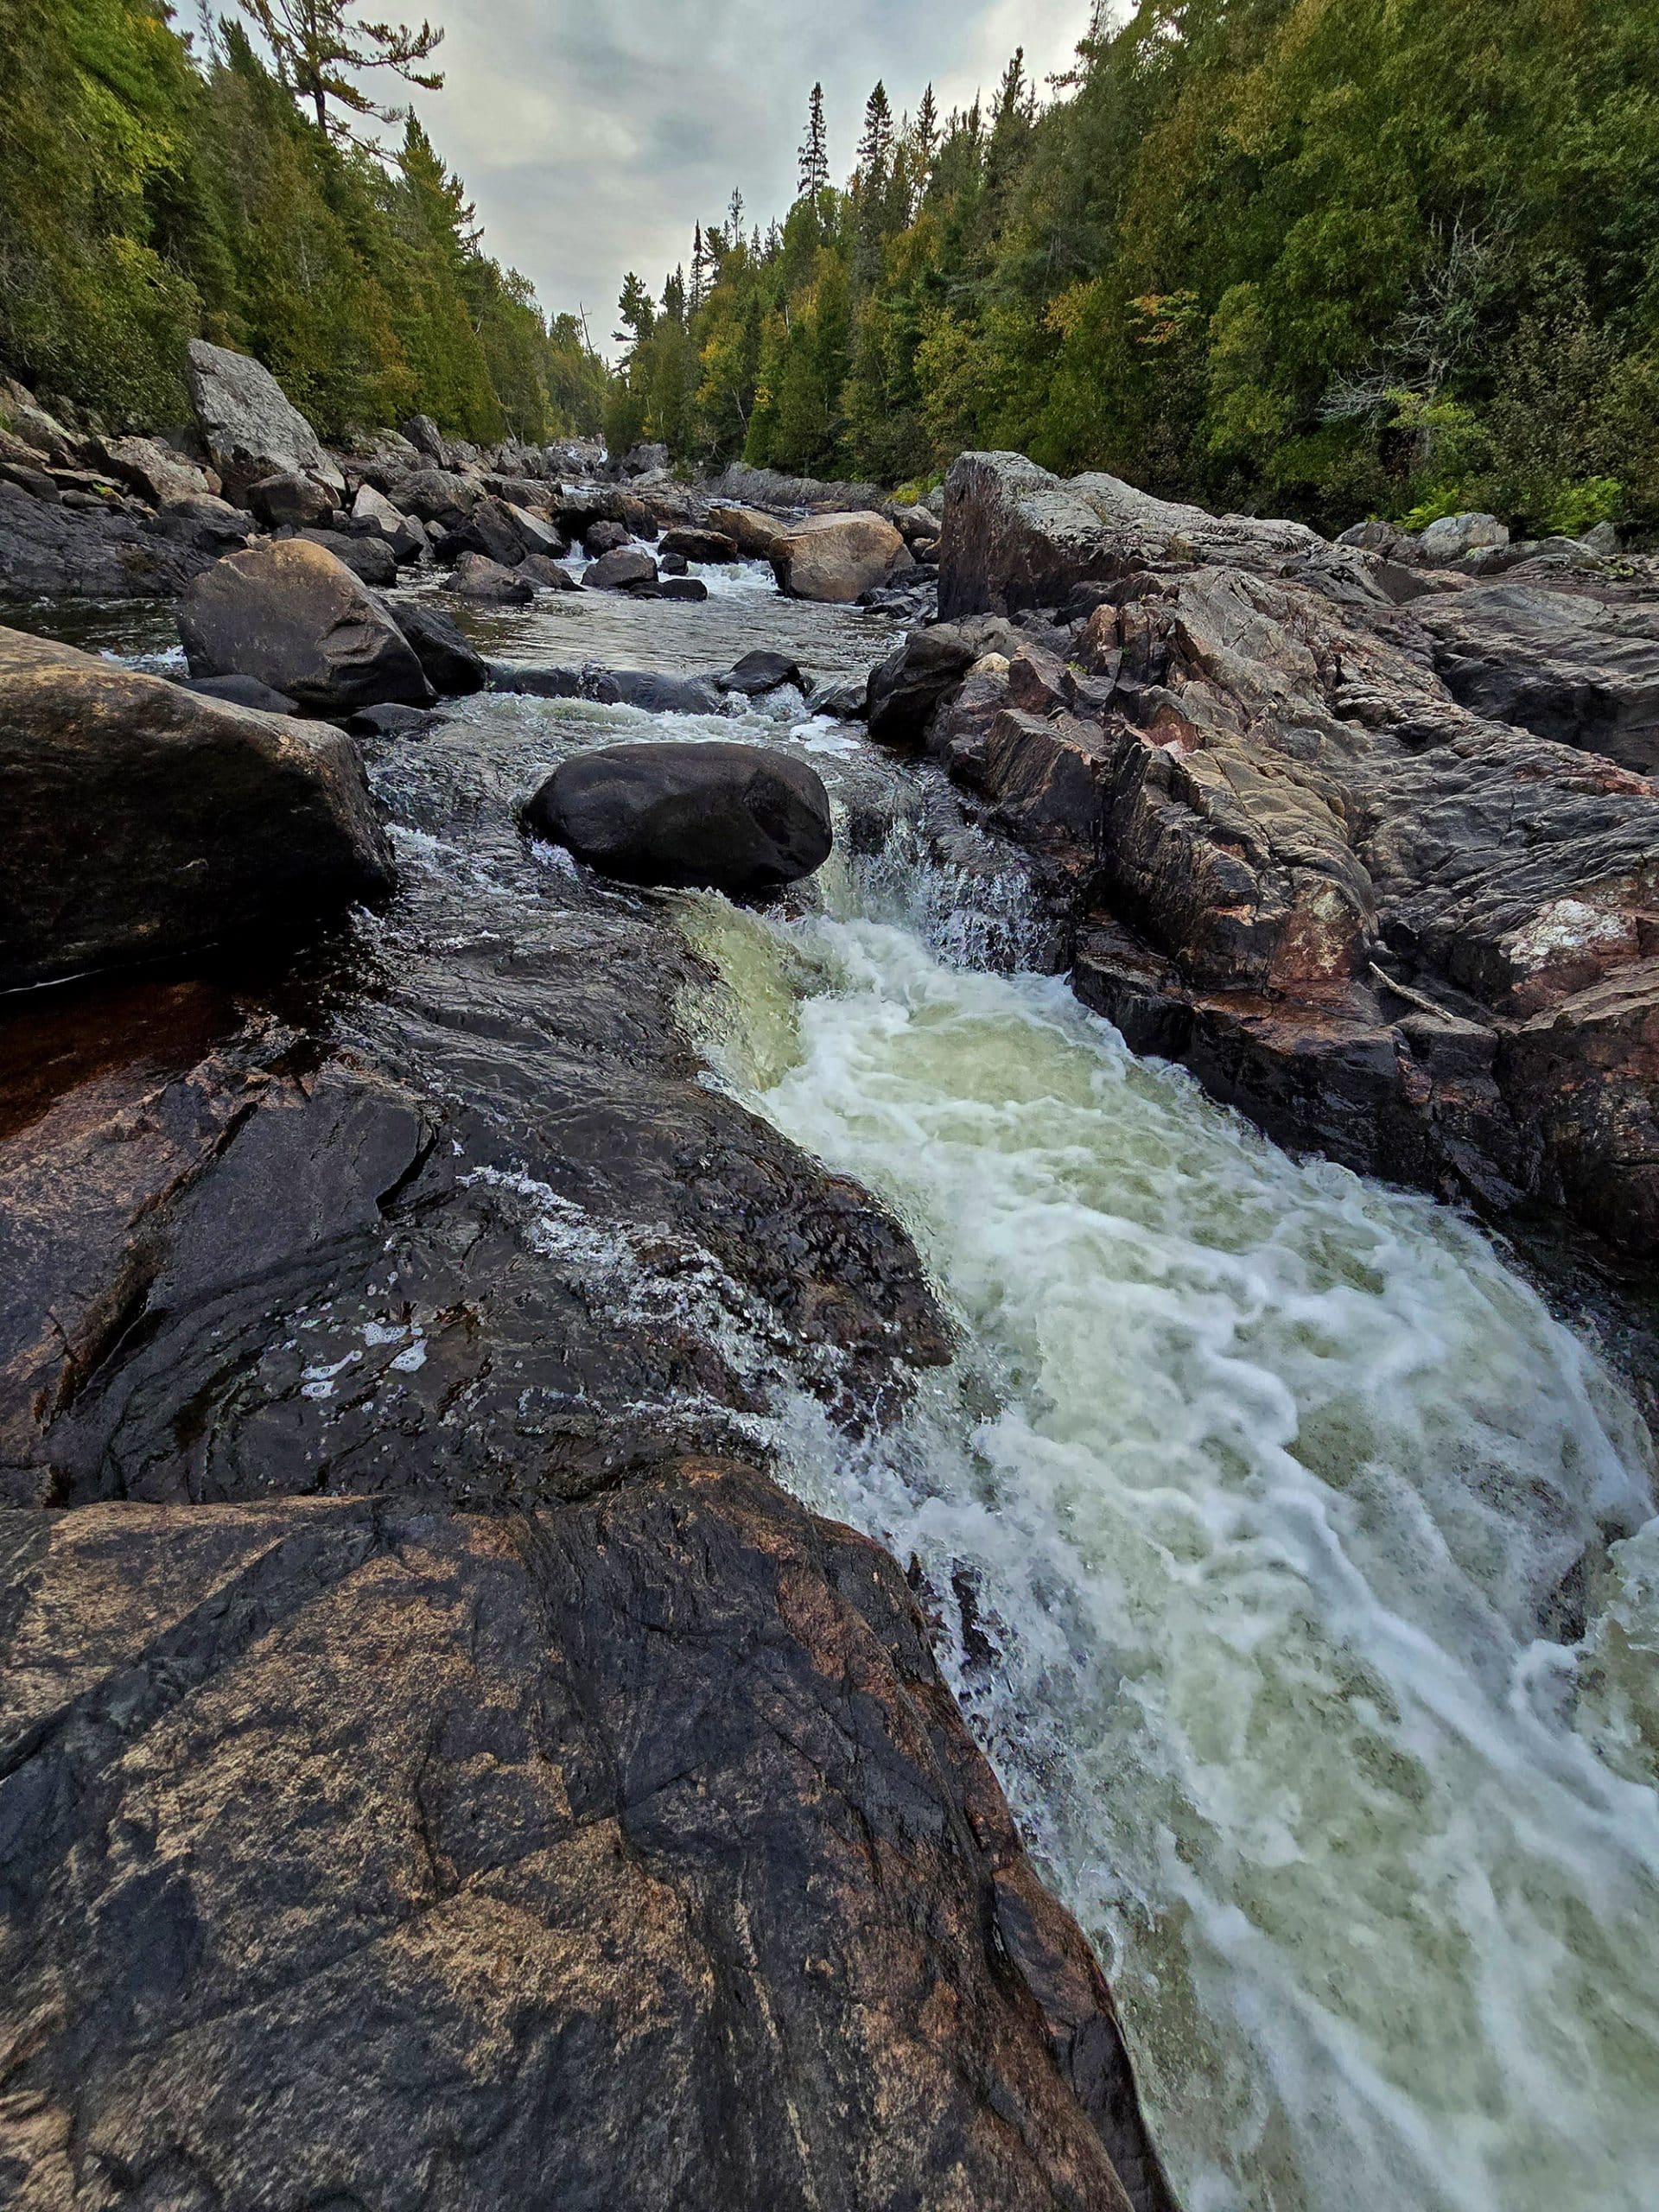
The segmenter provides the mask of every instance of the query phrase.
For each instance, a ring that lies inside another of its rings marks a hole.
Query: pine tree
[[[931,82],[925,88],[918,107],[913,134],[915,145],[922,173],[924,189],[938,147],[939,140],[938,116],[933,88]]]
[[[354,20],[359,0],[241,0],[241,5],[267,41],[296,97],[314,104],[318,128],[327,132],[331,127],[327,104],[331,99],[353,114],[394,121],[400,111],[377,105],[344,72],[388,69],[408,83],[430,91],[442,88],[443,76],[418,67],[442,41],[444,33],[423,20],[419,28]],[[349,135],[348,127],[339,125],[340,135]]]
[[[702,224],[699,220],[696,226],[690,266],[690,302],[692,312],[696,314],[703,306],[709,272],[709,263]]]
[[[827,132],[823,88],[820,82],[813,86],[810,102],[806,136],[799,152],[799,197],[813,200],[828,186],[830,175]]]
[[[857,151],[857,173],[861,182],[871,184],[879,191],[886,178],[893,142],[893,119],[890,101],[883,82],[878,80],[867,102],[863,132]]]

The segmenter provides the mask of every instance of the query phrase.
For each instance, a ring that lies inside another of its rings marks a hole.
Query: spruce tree
[[[813,86],[810,102],[806,136],[799,152],[799,197],[813,200],[829,184],[828,143],[823,88],[820,82]]]

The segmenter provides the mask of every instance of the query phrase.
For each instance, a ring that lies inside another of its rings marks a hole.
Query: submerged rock
[[[257,360],[197,339],[187,346],[186,373],[203,442],[227,489],[238,494],[261,480],[278,474],[298,474],[312,478],[340,494],[345,480],[306,418],[290,403],[273,376]]]
[[[197,579],[178,607],[178,626],[193,675],[246,674],[285,693],[312,714],[344,715],[362,706],[388,701],[416,705],[429,704],[434,694],[415,653],[384,606],[342,563],[320,546],[297,537],[229,556]]]
[[[524,819],[532,830],[606,874],[634,883],[680,887],[707,887],[741,896],[772,890],[811,874],[829,857],[834,839],[828,798],[820,778],[798,755],[741,743],[651,743],[588,751],[563,762],[529,803]]]
[[[386,891],[393,880],[389,850],[375,815],[354,746],[340,734],[194,695],[180,686],[39,639],[0,630],[0,801],[9,829],[0,862],[0,989],[12,989],[99,968],[192,950],[251,931],[289,931],[312,916]]]
[[[904,540],[893,524],[879,515],[860,512],[810,518],[790,524],[786,534],[772,543],[768,554],[780,588],[787,595],[821,602],[852,604],[908,559]]]

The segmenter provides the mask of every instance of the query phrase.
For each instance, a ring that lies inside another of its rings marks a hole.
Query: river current
[[[1559,1320],[1492,1239],[1446,1209],[1272,1147],[1173,1068],[1138,1059],[1053,976],[1016,867],[930,837],[942,795],[789,695],[716,721],[517,697],[461,703],[478,747],[510,748],[539,772],[576,747],[674,734],[801,745],[859,824],[806,897],[765,914],[700,896],[677,902],[681,925],[715,977],[683,1009],[714,1082],[886,1201],[910,1230],[959,1333],[959,1353],[883,1434],[856,1445],[826,1423],[821,1395],[777,1379],[766,1430],[786,1482],[915,1562],[944,1664],[1051,1878],[1099,1944],[1125,2016],[1156,2137],[1191,2212],[1649,2212],[1659,2191],[1659,1543],[1648,1433],[1592,1342]],[[788,649],[816,676],[858,672],[886,646],[877,618],[782,602],[754,568],[720,574],[703,607],[577,595],[471,621],[502,658],[711,671],[759,645]],[[464,868],[399,812],[397,777],[377,771],[404,870],[473,929],[523,887]],[[166,639],[127,615],[107,642],[153,666]]]

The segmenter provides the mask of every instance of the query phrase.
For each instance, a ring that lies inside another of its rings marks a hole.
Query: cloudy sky
[[[446,90],[414,98],[441,151],[467,182],[496,257],[527,273],[548,309],[586,307],[595,340],[607,346],[623,272],[636,268],[656,291],[667,270],[687,258],[693,221],[718,219],[737,185],[753,219],[783,213],[793,195],[797,156],[811,84],[824,85],[835,176],[849,170],[866,96],[878,77],[885,81],[896,111],[912,107],[930,79],[944,110],[993,88],[1017,45],[1039,77],[1066,67],[1091,15],[1087,0],[425,0],[429,13],[445,25]],[[420,0],[386,13],[420,15]]]

